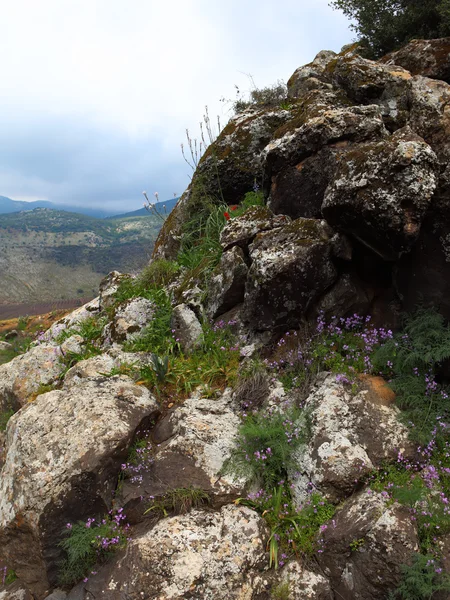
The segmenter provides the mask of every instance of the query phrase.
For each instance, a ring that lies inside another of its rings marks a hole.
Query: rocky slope
[[[191,184],[160,232],[151,265],[140,278],[112,273],[101,284],[99,297],[52,325],[27,352],[0,367],[0,414],[10,417],[4,434],[0,483],[0,557],[5,573],[2,600],[180,599],[317,600],[449,597],[450,553],[448,396],[450,332],[441,319],[450,317],[448,239],[450,231],[448,155],[450,151],[447,70],[450,40],[435,40],[412,44],[376,63],[360,57],[353,45],[339,53],[321,52],[311,64],[298,68],[289,81],[289,96],[282,107],[253,108],[233,118],[201,160]],[[401,314],[420,301],[441,311],[420,314],[399,334]],[[397,384],[395,395],[381,375]]]

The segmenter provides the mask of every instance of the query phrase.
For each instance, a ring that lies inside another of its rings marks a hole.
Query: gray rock
[[[109,379],[99,378],[86,379],[76,386],[43,394],[12,417],[7,429],[7,453],[0,480],[0,541],[3,557],[38,598],[42,598],[49,584],[55,584],[57,565],[61,558],[58,543],[67,522],[72,522],[105,512],[110,507],[120,465],[136,430],[158,414],[158,405],[146,388],[136,385],[127,377],[117,376]]]
[[[275,327],[286,328],[297,326],[309,307],[337,278],[337,272],[331,260],[330,232],[325,223],[317,220],[301,218],[285,226],[258,235],[250,248],[250,255],[252,262],[247,278],[243,316],[253,330],[267,330]]]
[[[7,342],[1,341],[0,342],[0,351],[6,351],[11,350],[13,349],[13,345]]]
[[[323,214],[328,223],[340,231],[350,234],[387,260],[395,259],[408,250],[417,239],[422,221],[437,183],[436,173],[438,166],[436,155],[428,144],[427,144],[407,127],[392,135],[389,140],[352,146],[346,153],[338,168],[334,179],[327,188],[322,207]]]
[[[200,347],[203,333],[202,327],[193,310],[192,310],[185,304],[180,304],[174,308],[172,315],[172,327],[174,330],[174,337],[178,340],[184,352],[189,353]]]
[[[358,481],[377,467],[390,460],[395,461],[400,451],[412,459],[414,453],[412,445],[408,438],[408,430],[398,419],[399,410],[392,404],[394,395],[381,378],[367,378],[361,384],[361,390],[354,395],[341,383],[337,383],[335,375],[331,375],[306,399],[305,408],[310,410],[311,430],[311,441],[296,452],[297,472],[292,476],[293,496],[297,505],[302,505],[311,489],[317,490],[333,501],[338,501],[352,493]]]
[[[92,358],[80,361],[74,366],[67,371],[64,380],[65,389],[71,386],[80,384],[82,380],[87,378],[103,376],[110,373],[113,368],[117,365],[116,361],[110,356],[106,354],[103,354]]]
[[[0,592],[0,600],[33,600],[33,597],[28,588],[24,584],[19,581],[16,581],[6,587],[7,588]]]
[[[288,81],[287,85],[288,89],[288,96],[291,98],[298,98],[311,89],[313,85],[317,88],[324,88],[331,87],[331,78],[330,73],[327,68],[331,61],[335,60],[337,56],[335,52],[325,50],[318,53],[312,62],[306,65],[299,67],[293,74]]]
[[[317,559],[324,575],[329,578],[335,597],[356,600],[377,600],[387,597],[389,593],[398,587],[402,576],[401,567],[410,561],[412,553],[418,551],[418,538],[407,507],[389,503],[382,495],[366,488],[345,502],[335,515],[334,519],[322,533],[322,552],[318,554]],[[360,545],[356,550],[352,550],[351,544],[357,541]]]
[[[67,592],[66,592],[62,590],[54,590],[50,595],[45,598],[45,600],[66,600],[67,598]]]
[[[138,298],[130,299],[116,311],[111,327],[111,337],[112,341],[120,342],[129,341],[138,337],[140,333],[152,320],[155,310],[155,306],[153,302],[145,298]]]
[[[381,58],[378,62],[390,65],[399,65],[410,72],[413,75],[419,75],[430,78],[442,80],[450,84],[450,37],[445,38],[435,39],[428,40],[424,39],[415,39],[411,41],[399,50],[390,53]]]
[[[64,341],[61,345],[61,351],[63,355],[68,353],[75,354],[81,354],[83,350],[84,339],[81,335],[75,334],[69,338]]]
[[[296,561],[291,562],[282,569],[279,585],[285,585],[289,592],[289,600],[333,600],[334,596],[331,590],[329,581],[321,574],[313,572],[305,568],[305,566]]]
[[[173,600],[189,596],[206,600],[239,600],[255,598],[263,591],[260,573],[266,566],[267,556],[264,548],[268,535],[264,520],[248,508],[230,505],[224,507],[218,512],[193,511],[189,514],[172,517],[159,522],[152,530],[131,541],[125,555],[84,584],[85,595],[79,600],[86,600],[91,597],[112,600],[138,599],[144,596],[148,600],[164,599]]]
[[[18,337],[19,333],[17,330],[13,329],[13,330],[7,332],[4,337],[5,337],[6,340],[11,339]]]
[[[55,341],[61,333],[69,329],[76,328],[76,326],[87,320],[99,315],[100,311],[99,297],[97,297],[62,318],[55,323],[47,330],[43,336],[43,340],[50,343],[56,343]]]
[[[232,249],[224,253],[218,266],[212,275],[208,283],[208,292],[207,299],[205,303],[206,314],[213,319],[226,312],[244,300],[245,286],[248,270],[242,249],[234,245]]]
[[[29,398],[35,394],[42,385],[49,385],[56,381],[64,370],[64,366],[60,360],[61,356],[60,348],[52,345],[44,344],[32,348],[26,353],[16,357],[9,362],[0,366],[0,410],[17,409],[26,404]]]
[[[115,295],[121,283],[130,279],[130,275],[122,274],[117,271],[112,271],[100,282],[99,289],[99,304],[102,310],[113,306],[115,302]]]
[[[254,206],[245,211],[241,216],[231,219],[221,232],[220,237],[220,242],[222,247],[225,251],[235,246],[238,246],[246,250],[257,234],[283,225],[290,222],[290,218],[282,215],[275,216],[268,208],[260,206]]]

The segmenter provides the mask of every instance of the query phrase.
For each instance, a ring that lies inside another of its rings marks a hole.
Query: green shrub
[[[250,108],[276,108],[286,105],[287,97],[287,86],[281,81],[279,81],[273,85],[258,89],[252,81],[254,88],[250,92],[247,100],[241,97],[240,91],[237,87],[237,92],[238,98],[233,104],[234,111],[238,114]]]
[[[224,475],[228,473],[247,478],[251,483],[260,483],[265,490],[270,490],[287,477],[288,470],[295,464],[294,457],[295,450],[307,440],[308,430],[307,415],[295,407],[291,407],[284,411],[276,409],[247,415],[239,429],[235,447],[225,464],[223,470]]]
[[[180,266],[176,262],[163,259],[154,259],[148,266],[144,268],[139,277],[139,279],[143,286],[148,288],[157,287],[162,287],[167,285],[173,281],[180,270]]]
[[[266,521],[270,530],[270,535],[268,543],[269,557],[269,567],[277,568],[283,565],[289,557],[293,555],[300,557],[311,556],[315,550],[320,550],[322,542],[318,534],[327,528],[326,522],[332,518],[336,508],[317,493],[312,494],[304,505],[298,510],[293,506],[289,488],[282,482],[269,493],[263,490],[251,495],[246,499],[239,499],[239,503],[252,508],[261,514]]]
[[[126,533],[127,527],[123,523],[125,517],[120,509],[114,514],[110,513],[106,518],[99,520],[91,518],[86,522],[80,521],[75,524],[68,524],[64,532],[65,537],[59,544],[67,556],[65,560],[61,565],[59,576],[61,584],[66,585],[74,584],[84,577],[88,576],[95,564],[104,562],[113,555],[115,551],[126,546],[127,538]]]
[[[435,593],[443,591],[450,592],[450,575],[442,572],[443,570],[434,556],[430,555],[414,554],[411,565],[402,565],[402,580],[398,588],[388,596],[392,600],[396,599],[407,600],[429,600],[434,597]]]
[[[334,0],[329,3],[334,8],[342,10],[346,16],[352,19],[351,28],[356,32],[363,47],[367,49],[368,55],[373,58],[377,58],[393,50],[399,48],[410,40],[419,38],[428,39],[443,37],[450,35],[450,0],[384,0]]]

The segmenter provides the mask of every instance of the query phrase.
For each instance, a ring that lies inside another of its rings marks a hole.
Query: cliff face
[[[214,600],[377,600],[383,598],[446,598],[450,560],[450,446],[448,418],[450,334],[441,317],[450,318],[450,201],[449,72],[450,40],[413,41],[405,48],[375,63],[360,57],[354,45],[337,54],[325,51],[292,74],[283,106],[253,107],[233,118],[202,158],[189,187],[161,230],[151,264],[138,279],[113,272],[100,284],[100,296],[42,332],[29,351],[0,366],[0,423],[8,421],[0,455],[0,566],[19,579],[0,588],[2,600],[157,600],[199,599]],[[401,315],[420,301],[441,311],[421,314],[403,333],[396,334]],[[381,375],[397,384],[395,394]]]

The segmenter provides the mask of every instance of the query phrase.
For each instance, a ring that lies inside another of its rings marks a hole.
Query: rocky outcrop
[[[114,319],[111,324],[109,336],[112,341],[120,342],[129,341],[138,337],[140,333],[151,321],[155,310],[154,303],[147,299],[141,297],[132,299],[119,307],[115,313]]]
[[[244,252],[238,246],[234,246],[232,249],[224,253],[218,266],[212,276],[208,284],[208,295],[205,305],[207,315],[213,319],[224,313],[243,302],[248,269],[245,259]]]
[[[110,600],[141,600],[143,590],[146,600],[176,600],[183,597],[201,598],[207,600],[257,599],[259,593],[264,592],[264,581],[258,574],[265,568],[265,542],[268,535],[264,521],[251,509],[231,505],[224,507],[217,513],[198,511],[170,518],[159,523],[151,530],[131,542],[125,556],[107,567],[103,573],[81,586],[77,599],[84,600],[94,597],[106,597]],[[75,596],[69,595],[68,600]]]
[[[430,78],[442,80],[450,84],[450,37],[430,40],[418,39],[412,40],[399,50],[390,53],[381,58],[379,62],[389,65],[399,65],[411,73],[411,75],[419,75]]]
[[[252,329],[261,330],[279,327],[289,328],[298,324],[301,317],[315,299],[337,280],[337,272],[332,262],[331,237],[329,229],[320,221],[309,219],[298,219],[287,225],[258,235],[250,248],[251,264],[247,279],[244,304],[244,319],[248,321]]]
[[[382,495],[367,488],[348,500],[338,512],[322,533],[323,551],[319,554],[318,559],[322,571],[329,579],[335,595],[343,600],[376,600],[387,597],[389,593],[397,587],[401,579],[401,566],[410,562],[412,553],[418,550],[417,533],[406,508],[395,503],[390,505]]]
[[[400,452],[410,458],[414,455],[413,447],[408,438],[408,429],[398,421],[399,410],[392,404],[393,398],[386,402],[390,390],[383,391],[388,385],[382,381],[363,380],[361,391],[353,395],[343,383],[336,381],[336,376],[328,376],[318,388],[306,401],[305,408],[310,411],[311,431],[311,442],[297,451],[297,458],[293,478],[293,495],[298,505],[303,504],[311,490],[317,490],[335,502],[350,495],[360,483],[358,482],[376,468],[389,461],[396,461]]]
[[[50,583],[55,583],[57,567],[62,555],[58,545],[66,523],[104,512],[110,505],[120,463],[137,429],[156,416],[158,412],[156,401],[146,389],[135,385],[128,377],[84,379],[78,386],[43,394],[13,417],[8,424],[6,447],[7,453],[0,480],[0,542],[2,557],[28,586],[38,599],[43,598]]]
[[[202,341],[203,331],[199,321],[193,310],[183,303],[174,308],[172,316],[172,324],[174,337],[186,353],[190,353],[199,348]]]

